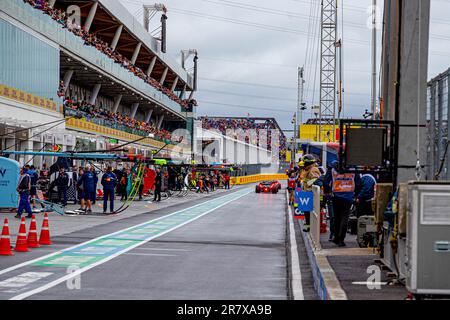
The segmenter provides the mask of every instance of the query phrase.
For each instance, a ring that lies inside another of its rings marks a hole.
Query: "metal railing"
[[[427,179],[431,180],[435,178],[435,174],[439,171],[442,159],[445,159],[443,165],[443,169],[439,176],[441,180],[450,180],[450,158],[446,151],[446,145],[450,138],[450,122],[448,119],[450,112],[450,93],[449,89],[450,77],[450,68],[448,70],[440,74],[428,82],[427,91],[427,137],[426,141],[427,151],[427,158],[426,169]]]
[[[314,195],[314,209],[310,214],[310,238],[315,250],[321,250],[320,235],[321,210],[320,205],[320,187],[316,186],[313,186],[312,190]]]

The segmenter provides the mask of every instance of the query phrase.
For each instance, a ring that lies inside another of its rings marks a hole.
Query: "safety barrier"
[[[310,237],[315,250],[321,250],[320,237],[321,216],[320,199],[320,188],[317,186],[313,186],[314,202],[314,209],[310,214]]]
[[[257,175],[253,175],[238,177],[232,177],[229,182],[233,185],[241,185],[259,182],[269,180],[287,180],[287,175],[285,174],[255,174]]]
[[[347,295],[340,285],[339,281],[326,256],[321,249],[320,242],[320,197],[319,188],[314,186],[313,188],[314,198],[314,210],[311,214],[310,227],[310,232],[300,232],[305,246],[313,277],[314,283],[314,288],[318,295],[320,300],[348,300]],[[301,228],[304,228],[304,220],[297,220]],[[288,214],[292,214],[291,208],[288,204]]]

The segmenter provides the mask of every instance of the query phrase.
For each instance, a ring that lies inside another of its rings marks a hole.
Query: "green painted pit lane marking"
[[[177,228],[219,208],[250,193],[251,189],[246,188],[235,192],[231,194],[216,198],[192,207],[181,210],[163,217],[146,222],[87,242],[65,250],[55,255],[35,261],[32,265],[50,267],[66,267],[75,265],[81,268],[88,267],[94,264],[102,263],[101,259],[106,261],[114,257],[121,254]]]
[[[125,240],[109,239],[105,239],[107,240],[102,240],[96,241],[91,243],[91,245],[105,246],[120,246],[124,247],[125,246],[129,246],[136,243],[135,241],[131,240]]]
[[[70,266],[76,266],[81,268],[87,266],[96,262],[104,258],[103,256],[98,256],[76,255],[69,255],[61,254],[56,256],[39,261],[32,265],[46,267],[61,267],[66,268]]]
[[[112,239],[127,240],[136,240],[138,243],[147,239],[148,237],[149,233],[145,234],[126,233],[122,233],[124,234],[114,236]],[[162,229],[161,231],[163,231]]]
[[[150,234],[157,233],[161,231],[161,229],[152,229],[144,228],[146,229],[141,229],[130,231],[130,233],[135,234]]]

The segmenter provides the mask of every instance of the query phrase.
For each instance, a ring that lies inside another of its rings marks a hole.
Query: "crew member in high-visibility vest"
[[[325,185],[331,188],[334,217],[334,237],[333,242],[340,247],[344,247],[345,243],[344,241],[346,236],[348,221],[352,204],[354,203],[356,185],[359,183],[359,176],[352,173],[338,173],[338,162],[333,160],[332,169],[328,171],[325,180]]]

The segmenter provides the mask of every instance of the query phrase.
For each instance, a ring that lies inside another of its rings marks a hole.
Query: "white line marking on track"
[[[0,283],[0,287],[13,288],[20,288],[39,280],[49,276],[53,274],[54,273],[48,272],[28,272],[21,274],[2,281]]]
[[[112,255],[64,276],[38,288],[23,293],[13,297],[9,300],[22,300],[33,295],[46,290],[77,276],[84,272],[109,261],[122,254],[132,250],[137,247],[142,245],[154,239],[162,236],[202,217],[220,208],[249,194],[253,189],[248,189],[246,193],[241,194],[237,197],[220,204],[196,217],[161,233],[129,247]],[[216,201],[223,197],[219,197],[173,213],[162,217],[144,222],[140,224],[105,235],[71,247],[54,253],[49,255],[25,262],[9,268],[0,271],[0,275],[24,266],[26,266],[38,261],[43,260],[73,249],[79,246],[88,244],[101,239],[112,236],[137,227],[147,224],[151,221],[155,221],[163,219],[176,214],[180,212],[200,206],[206,203]],[[224,197],[229,197],[234,193],[223,196]],[[241,189],[238,192],[246,189]]]
[[[124,253],[124,255],[142,256],[153,256],[170,257],[174,257],[178,255],[168,254],[146,253],[136,253],[126,252],[128,253]]]
[[[358,285],[373,286],[377,286],[386,285],[389,283],[385,282],[379,282],[363,281],[359,281],[361,282],[356,281],[351,283],[354,285]]]
[[[290,206],[288,206],[289,231],[290,239],[290,249],[291,263],[292,277],[291,281],[293,296],[293,300],[304,300],[304,296],[302,284],[302,279],[299,259],[297,247],[297,241],[295,235],[295,231],[293,222],[292,211]],[[288,193],[286,193],[287,202],[288,200]]]
[[[139,248],[139,247],[135,249],[137,250],[141,250],[156,251],[176,251],[189,252],[193,250],[181,249],[164,248]]]

